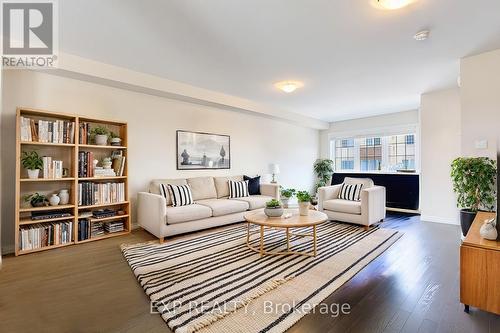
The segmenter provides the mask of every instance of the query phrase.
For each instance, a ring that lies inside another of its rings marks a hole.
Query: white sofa
[[[229,193],[228,180],[243,180],[243,176],[235,176],[233,177],[201,177],[182,179],[159,179],[151,181],[148,192],[138,192],[138,222],[140,226],[163,241],[165,237],[238,222],[244,221],[244,214],[249,211],[265,208],[265,203],[273,198],[279,200],[279,184],[260,184],[261,195],[252,195],[247,197],[228,199]],[[159,185],[163,183],[175,185],[190,185],[195,204],[173,208],[171,198],[160,195]]]
[[[350,184],[358,184],[362,183],[363,185],[360,197],[361,201],[352,201],[339,199],[339,194],[342,184],[318,188],[318,210],[324,212],[332,220],[357,224],[362,225],[366,228],[375,223],[382,222],[386,215],[386,192],[385,187],[379,186],[375,186],[373,182],[370,178],[352,178],[346,177],[343,183]]]

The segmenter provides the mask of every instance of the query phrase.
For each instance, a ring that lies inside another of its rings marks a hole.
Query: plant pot
[[[46,200],[42,201],[39,201],[31,200],[30,203],[32,207],[42,207],[47,206],[47,202]]]
[[[113,146],[121,146],[121,140],[122,142],[121,138],[113,138],[110,140],[110,144]]]
[[[302,216],[307,216],[309,213],[309,207],[310,203],[308,202],[299,202],[299,214]]]
[[[51,198],[50,196],[49,202],[51,206],[55,206],[59,205],[60,201],[60,199],[56,194],[52,194]]]
[[[269,217],[281,217],[283,214],[283,208],[281,207],[271,208],[267,208],[267,206],[264,210],[264,213]]]
[[[95,139],[94,140],[96,145],[104,146],[107,145],[108,137],[107,135],[95,135]]]
[[[289,208],[289,198],[287,198],[283,197],[282,199],[281,197],[281,201],[283,205],[283,208]]]
[[[460,210],[460,220],[463,236],[466,236],[477,214],[477,212],[473,212],[473,211],[465,209]]]
[[[64,205],[68,204],[69,202],[69,194],[67,189],[61,189],[58,195],[60,199],[60,200],[59,204]]]
[[[316,206],[318,203],[318,198],[316,197],[312,197],[310,201],[311,205]]]
[[[40,170],[38,169],[32,170],[28,169],[27,171],[28,175],[28,178],[31,179],[37,179],[39,178],[39,174]]]

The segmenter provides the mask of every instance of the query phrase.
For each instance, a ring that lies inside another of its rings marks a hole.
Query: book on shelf
[[[31,212],[31,220],[38,221],[36,220],[41,220],[57,218],[70,217],[72,216],[72,213],[68,210],[57,210],[53,211],[35,211]]]
[[[78,154],[78,177],[83,178],[89,177],[93,177],[94,175],[94,153],[92,152],[80,151]]]
[[[117,150],[112,152],[111,156],[112,160],[112,168],[115,172],[117,176],[123,176],[125,166],[125,162],[126,158],[123,154],[123,150]]]
[[[43,165],[42,176],[46,179],[56,179],[63,178],[63,161],[57,160],[52,160],[52,157],[44,156],[42,157]]]
[[[62,120],[38,120],[20,116],[20,138],[22,142],[60,143],[73,144],[74,140],[75,123],[70,121]]]
[[[125,224],[121,221],[113,221],[115,222],[110,222],[104,223],[104,229],[106,232],[107,233],[111,233],[120,232],[125,230],[124,225]]]
[[[78,202],[79,206],[85,206],[116,203],[123,202],[125,201],[125,183],[100,183],[86,182],[82,182],[78,184]]]
[[[91,142],[91,131],[90,124],[86,122],[83,122],[79,123],[79,144],[89,145]]]
[[[54,245],[60,245],[67,244],[72,242],[72,237],[73,225],[72,221],[61,221],[63,222],[42,223],[25,226],[21,226],[19,231],[19,244],[20,250],[32,250]]]

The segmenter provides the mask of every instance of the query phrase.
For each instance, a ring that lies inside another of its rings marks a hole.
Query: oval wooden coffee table
[[[319,211],[309,210],[309,214],[306,216],[299,215],[298,210],[285,210],[283,217],[269,217],[264,214],[264,212],[250,213],[245,215],[245,219],[247,222],[247,246],[252,250],[262,255],[279,255],[296,254],[310,256],[316,256],[317,252],[317,245],[316,226],[328,220],[327,215]],[[284,229],[286,233],[286,241],[287,251],[264,251],[264,235],[266,227],[268,229]],[[290,250],[290,237],[291,235],[295,236],[312,238],[313,248],[313,252],[294,251]],[[250,234],[260,234],[259,247],[255,247],[250,244]],[[292,233],[290,229],[299,228],[303,228],[306,227],[312,227],[312,233]],[[255,225],[259,227],[259,231],[255,232],[251,232],[251,225]],[[286,214],[291,214],[291,217],[285,218]]]

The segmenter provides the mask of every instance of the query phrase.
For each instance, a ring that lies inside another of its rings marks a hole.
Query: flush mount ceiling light
[[[426,40],[429,36],[430,32],[429,30],[423,30],[418,32],[414,35],[414,39],[418,41],[422,41]]]
[[[284,81],[281,81],[274,84],[275,87],[285,92],[286,93],[291,93],[295,91],[297,89],[303,87],[304,84],[302,82],[298,81],[295,81],[288,80]]]
[[[377,8],[385,10],[394,10],[402,8],[407,6],[411,4],[417,0],[372,0],[372,5],[376,7]]]

